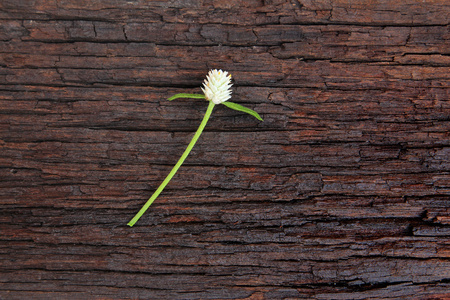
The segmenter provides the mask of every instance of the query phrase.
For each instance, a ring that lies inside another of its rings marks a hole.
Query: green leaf
[[[262,121],[264,120],[259,116],[259,114],[253,110],[250,109],[238,104],[231,102],[227,101],[222,103],[223,104],[228,107],[237,111],[239,111],[247,113],[253,116],[259,120]]]
[[[195,94],[179,93],[181,94],[177,94],[167,99],[170,101],[171,101],[178,98],[188,98],[201,99],[205,99],[205,95],[201,94]]]

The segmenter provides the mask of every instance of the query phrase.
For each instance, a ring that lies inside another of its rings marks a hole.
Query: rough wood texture
[[[4,0],[0,2],[0,231],[0,299],[450,299],[450,94],[450,6],[447,0],[427,1],[132,1],[49,1]],[[150,210],[132,229],[125,225],[164,178],[183,151],[207,108],[203,100],[181,100],[169,102],[164,99],[178,92],[200,92],[199,87],[208,69],[221,68],[231,72],[235,80],[233,100],[258,111],[266,121],[262,123],[247,115],[218,106],[201,139],[182,168]]]

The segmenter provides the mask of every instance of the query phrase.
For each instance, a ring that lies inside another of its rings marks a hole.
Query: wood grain
[[[450,299],[450,87],[450,6],[447,1],[239,1],[46,1],[8,0],[0,2],[0,299]],[[203,79],[210,68],[222,68],[234,75],[233,101],[260,112],[264,122],[219,105],[194,149],[171,183],[134,228],[125,225],[151,195],[184,150],[207,108],[203,100],[165,100],[177,92],[198,93]]]

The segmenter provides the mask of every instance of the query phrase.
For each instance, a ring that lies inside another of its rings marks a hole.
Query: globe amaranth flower
[[[262,121],[262,119],[257,112],[236,103],[228,101],[231,97],[231,76],[225,71],[215,69],[208,72],[207,78],[204,82],[202,90],[204,94],[195,94],[179,93],[167,99],[170,101],[179,98],[207,99],[209,101],[208,106],[203,119],[187,148],[169,174],[150,198],[128,224],[131,228],[135,224],[156,199],[173,177],[187,157],[202,133],[210,117],[215,105],[223,103],[226,106],[234,110],[247,113]]]
[[[220,70],[214,69],[215,70],[210,70],[208,74],[206,79],[203,84],[204,88],[201,88],[205,95],[206,99],[211,101],[215,104],[219,104],[225,102],[231,98],[231,89],[230,89],[232,85],[231,80],[231,75],[228,75],[228,72]]]

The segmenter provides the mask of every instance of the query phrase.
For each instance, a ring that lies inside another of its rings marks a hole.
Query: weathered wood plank
[[[419,25],[448,25],[449,16],[448,7],[448,2],[444,0],[435,0],[430,4],[412,0],[393,3],[389,1],[368,2],[359,0],[349,3],[343,0],[329,1],[263,1],[242,1],[236,0],[228,2],[218,1],[182,1],[120,2],[97,1],[95,4],[90,1],[69,1],[62,3],[57,3],[42,0],[38,1],[2,1],[2,18],[22,18],[26,15],[33,19],[49,20],[56,19],[77,20],[86,20],[124,22],[142,21],[154,23],[198,23],[202,24],[219,23],[239,25],[263,25],[267,23],[279,23],[283,24],[300,22],[316,24],[343,23],[347,24],[402,25],[410,26]]]
[[[449,4],[443,0],[429,2],[409,1],[195,1],[47,1],[7,0],[0,4],[0,298],[13,299],[449,299],[450,257],[450,142]],[[180,92],[197,92],[209,68],[224,68],[234,76],[233,100],[258,111],[266,121],[260,122],[244,114],[218,106],[197,145],[179,172],[144,217],[132,229],[125,225],[160,183],[184,149],[199,124],[206,106],[203,100],[166,101],[167,97]]]

